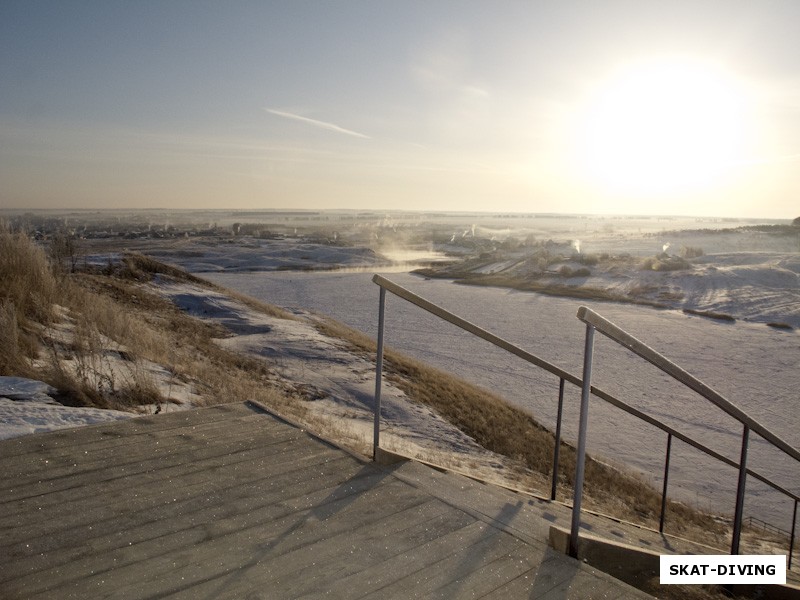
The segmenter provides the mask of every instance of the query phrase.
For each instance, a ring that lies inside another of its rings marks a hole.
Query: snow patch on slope
[[[18,377],[0,377],[0,439],[7,439],[19,436],[128,418],[134,417],[132,413],[103,409],[70,407],[61,405],[52,397],[57,391],[44,382]]]

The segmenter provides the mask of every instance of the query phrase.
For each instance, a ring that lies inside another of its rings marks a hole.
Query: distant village
[[[297,233],[296,221],[318,220],[317,214],[283,214],[279,217],[284,223],[265,223],[238,221],[231,222],[230,214],[223,214],[222,224],[213,220],[201,221],[197,217],[189,218],[181,216],[135,213],[116,214],[112,212],[96,212],[78,213],[69,215],[26,212],[21,214],[6,215],[4,219],[12,231],[20,231],[39,241],[45,241],[57,236],[65,236],[75,239],[88,240],[121,239],[129,240],[170,239],[197,237],[210,237],[225,238],[233,236],[244,236],[270,239],[281,238]]]

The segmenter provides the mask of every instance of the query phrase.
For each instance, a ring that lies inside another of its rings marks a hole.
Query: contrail
[[[295,120],[315,126],[324,129],[364,139],[372,139],[368,136],[339,126],[335,124],[317,120],[291,113],[268,108],[263,109],[274,115],[285,118]]]

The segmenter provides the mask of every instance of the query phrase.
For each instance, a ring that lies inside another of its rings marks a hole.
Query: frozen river
[[[406,273],[392,273],[385,276],[420,295],[567,370],[580,376],[585,326],[575,317],[579,305],[587,305],[688,370],[792,445],[800,448],[800,333],[775,330],[765,326],[740,322],[732,324],[637,306],[583,301],[501,289],[464,286],[441,280],[428,280]],[[558,379],[460,330],[389,294],[386,321],[386,344],[493,391],[526,410],[551,429],[555,426],[558,390]],[[597,335],[593,383],[738,462],[742,426],[709,403],[602,336]],[[271,272],[267,273],[202,273],[205,278],[280,306],[302,308],[323,313],[375,337],[377,329],[378,287],[371,282],[372,273]],[[606,459],[638,469],[656,483],[661,483],[666,437],[664,433],[594,398],[590,406],[589,451]],[[736,470],[712,460],[677,440],[673,444],[669,494],[701,508],[731,515],[734,509]],[[794,492],[800,492],[800,466],[756,436],[751,436],[749,466]],[[790,529],[792,502],[752,478],[748,480],[745,514],[760,517],[786,530]],[[579,390],[568,385],[565,400],[565,437],[575,439]]]

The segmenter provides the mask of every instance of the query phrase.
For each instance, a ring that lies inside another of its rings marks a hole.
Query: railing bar
[[[576,463],[570,536],[569,543],[569,555],[574,558],[578,558],[578,542],[580,523],[580,517],[586,453],[586,442],[588,423],[588,415],[593,354],[594,328],[587,323],[585,342],[583,372],[583,383],[579,419],[578,442],[576,452]]]
[[[715,459],[737,469],[741,466],[736,461],[724,456],[667,425],[597,388],[592,386],[593,394],[612,405],[656,427]],[[748,468],[747,473],[762,482],[792,499],[800,500],[799,496],[773,482],[757,472]]]
[[[561,438],[563,407],[565,380],[562,377],[559,381],[559,391],[557,417],[554,445],[553,466],[551,493],[551,500],[556,500],[557,486],[559,475],[559,465]]]
[[[374,407],[373,455],[373,460],[377,460],[380,438],[381,393],[384,347],[384,333],[385,315],[386,291],[382,286],[380,289],[378,333],[376,368]]]
[[[751,515],[743,519],[743,523],[747,524],[748,526],[752,526],[754,522],[761,526],[764,531],[770,530],[775,533],[786,536],[788,539],[790,532],[765,521]]]
[[[792,563],[796,529],[796,524],[798,508],[798,500],[795,500],[792,521],[788,559],[788,569],[791,569]]]
[[[734,418],[790,456],[800,461],[800,452],[758,422],[746,413],[730,402],[717,392],[664,356],[587,307],[580,307],[578,311],[578,318],[587,324],[591,324],[602,333],[660,369],[707,399]]]
[[[740,540],[744,502],[747,470],[746,466],[749,442],[749,437],[750,429],[746,423],[743,428],[739,474],[737,488],[737,493],[732,536],[731,555],[737,555],[739,551]]]
[[[373,278],[373,282],[403,299],[458,327],[543,369],[580,387],[580,380],[566,371],[540,358],[470,322],[424,299],[381,276],[376,274]]]
[[[663,485],[661,510],[659,528],[659,532],[663,533],[664,529],[667,504],[667,496],[669,473],[671,452],[672,440],[672,433],[668,434],[665,462]]]

